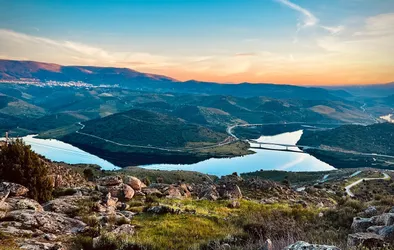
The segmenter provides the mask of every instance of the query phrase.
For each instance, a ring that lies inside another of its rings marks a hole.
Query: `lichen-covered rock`
[[[81,221],[74,219],[68,217],[62,214],[50,212],[39,212],[31,210],[16,210],[8,213],[7,212],[6,216],[2,219],[10,223],[17,228],[28,230],[39,230],[45,233],[62,234],[68,234],[77,233],[83,231],[86,225]]]
[[[26,195],[29,190],[25,187],[22,185],[14,183],[8,182],[0,182],[0,192],[9,192],[8,196],[12,197],[13,196],[22,196]]]
[[[372,221],[372,219],[366,218],[355,217],[351,226],[352,231],[355,233],[362,232],[366,232],[366,230],[370,227],[374,225],[374,224]]]
[[[377,215],[378,212],[376,207],[374,206],[370,206],[364,211],[365,215],[369,217]]]
[[[33,210],[39,212],[41,212],[45,210],[43,208],[37,201],[23,197],[11,197],[6,200],[6,202],[9,206],[8,211],[17,210],[25,210],[23,209],[29,210]]]
[[[206,185],[200,188],[202,189],[199,190],[198,197],[201,199],[212,200],[214,201],[218,199],[219,198],[219,194],[215,186],[213,185]]]
[[[222,184],[224,185],[220,185],[217,189],[219,193],[219,196],[224,199],[241,199],[242,197],[242,193],[238,185],[230,184]]]
[[[349,249],[362,246],[367,248],[370,249],[370,248],[374,249],[383,247],[385,245],[383,237],[379,235],[372,233],[355,233],[357,234],[352,234],[348,235],[347,245]]]
[[[380,225],[389,226],[394,225],[394,213],[385,213],[380,215],[372,217],[372,223],[375,225]]]
[[[64,250],[64,249],[61,243],[59,242],[52,243],[39,241],[40,240],[30,239],[26,239],[19,243],[19,247],[20,249],[31,250]]]
[[[340,250],[339,248],[335,246],[323,245],[319,245],[307,243],[308,242],[299,241],[285,248],[287,250]]]
[[[89,200],[90,198],[89,196],[85,196],[73,195],[71,196],[63,196],[56,199],[50,201],[44,204],[43,207],[45,211],[49,211],[53,212],[66,214],[71,215],[76,213],[79,209],[79,203],[84,200]]]
[[[112,233],[113,233],[117,235],[125,234],[128,235],[133,235],[135,233],[135,229],[134,226],[133,226],[129,224],[124,224],[120,226],[112,231]]]

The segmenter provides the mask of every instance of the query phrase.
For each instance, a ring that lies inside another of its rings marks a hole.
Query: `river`
[[[279,151],[252,149],[256,153],[241,157],[218,159],[210,159],[194,164],[185,165],[167,164],[160,164],[141,166],[148,169],[173,170],[187,170],[216,175],[220,176],[230,174],[234,172],[242,173],[260,170],[307,171],[321,171],[334,170],[335,168],[321,161],[306,153],[284,152]],[[51,160],[73,164],[82,163],[100,165],[103,169],[108,170],[119,169],[114,164],[95,156],[69,144],[53,139],[49,139],[51,140],[34,138],[34,134],[22,138],[26,144],[31,145],[31,149]],[[296,144],[302,135],[303,131],[299,131],[284,133],[272,136],[262,136],[256,141],[275,143]],[[271,146],[271,148],[278,148],[278,146]],[[296,150],[301,151],[297,148]]]
[[[323,171],[334,170],[335,168],[323,162],[308,154],[304,153],[285,152],[279,151],[252,149],[256,153],[254,154],[241,157],[220,159],[210,159],[194,164],[187,165],[165,164],[158,164],[145,166],[141,166],[149,169],[172,170],[187,170],[194,171],[221,176],[230,174],[234,172],[241,173],[257,171],[262,169],[265,170],[301,171]],[[299,131],[284,133],[273,136],[262,136],[256,141],[263,142],[289,144],[295,145],[300,139],[304,131],[300,130]],[[270,148],[284,148],[277,146],[270,146]],[[297,150],[301,152],[301,150],[297,148]]]
[[[31,149],[37,153],[40,154],[53,161],[69,163],[70,164],[77,164],[81,163],[86,164],[96,164],[102,167],[102,169],[109,170],[114,170],[119,168],[113,164],[107,161],[71,145],[58,140],[52,139],[44,139],[34,138],[35,135],[29,135],[22,138],[25,143],[31,146]]]

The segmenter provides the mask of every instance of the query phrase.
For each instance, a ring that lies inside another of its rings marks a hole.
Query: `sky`
[[[166,75],[182,81],[191,79],[227,83],[247,82],[310,85],[330,85],[386,83],[394,81],[394,0],[110,0],[0,0],[0,59],[30,60],[68,65],[81,65],[125,67],[144,72]]]

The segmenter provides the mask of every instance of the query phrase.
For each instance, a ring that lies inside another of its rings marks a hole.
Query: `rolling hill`
[[[338,91],[331,92],[323,88],[294,86],[290,85],[262,84],[252,84],[248,83],[234,84],[220,84],[212,82],[205,82],[193,81],[179,82],[172,78],[166,76],[143,73],[127,68],[80,66],[64,66],[56,64],[26,61],[0,60],[0,80],[4,81],[23,80],[35,80],[46,81],[50,80],[59,81],[81,81],[95,85],[107,84],[108,85],[118,85],[123,88],[156,92],[170,92],[177,93],[233,95],[242,97],[265,96],[273,98],[316,100],[341,100],[342,98],[338,96]],[[347,94],[342,92],[342,96]]]
[[[373,153],[390,155],[394,155],[394,124],[390,123],[381,123],[367,126],[353,125],[346,125],[331,130],[319,131],[309,131],[305,132],[298,143],[299,145],[320,146],[322,145],[346,150],[367,153]]]
[[[181,148],[191,146],[198,143],[202,145],[207,144],[213,144],[224,140],[228,136],[224,133],[216,132],[204,127],[189,123],[175,117],[150,111],[135,109],[130,110],[130,111],[119,113],[102,118],[89,121],[84,123],[85,127],[81,132],[117,142],[123,144],[128,144],[144,146],[149,146],[171,148]],[[80,137],[82,135],[77,134],[73,136]],[[86,137],[83,139],[89,141]]]

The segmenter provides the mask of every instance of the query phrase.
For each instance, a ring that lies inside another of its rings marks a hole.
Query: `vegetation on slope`
[[[30,150],[30,146],[25,145],[22,140],[16,140],[6,145],[1,146],[0,151],[0,175],[3,180],[20,184],[26,186],[29,190],[28,195],[32,198],[41,201],[45,201],[51,198],[52,190],[52,185],[48,177],[49,172],[48,168],[36,153]]]
[[[394,124],[390,123],[382,123],[380,124],[375,124],[367,126],[355,125],[347,125],[339,127],[335,129],[322,131],[308,131],[303,134],[298,144],[302,145],[317,146],[326,146],[344,150],[368,153],[373,153],[390,155],[394,155]]]

